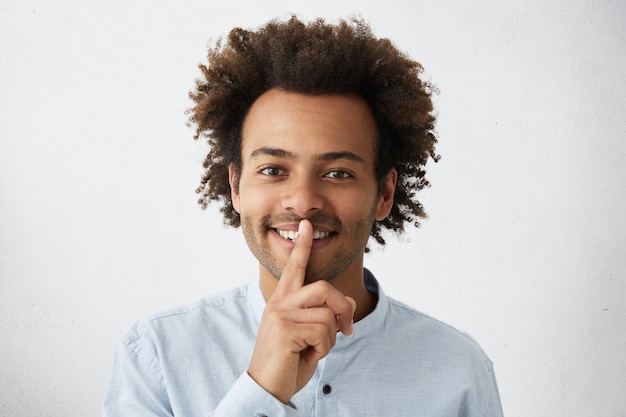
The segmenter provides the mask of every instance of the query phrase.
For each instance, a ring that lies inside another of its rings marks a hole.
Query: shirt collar
[[[335,347],[344,347],[348,346],[362,338],[368,335],[375,330],[380,328],[383,324],[388,311],[389,302],[387,297],[374,276],[368,269],[364,268],[364,282],[367,289],[378,296],[377,304],[372,312],[362,319],[354,324],[353,335],[347,336],[339,333]]]

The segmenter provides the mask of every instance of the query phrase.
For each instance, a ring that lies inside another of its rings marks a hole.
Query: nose
[[[305,217],[323,209],[325,200],[323,194],[321,181],[317,180],[311,176],[296,176],[294,175],[287,180],[281,197],[281,202],[283,209],[294,213],[302,217]]]

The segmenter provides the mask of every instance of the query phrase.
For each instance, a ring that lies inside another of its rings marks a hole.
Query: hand
[[[274,291],[267,303],[260,326],[248,373],[263,388],[284,403],[288,403],[295,393],[304,387],[315,371],[318,361],[326,356],[334,345],[338,330],[347,335],[352,333],[352,322],[356,304],[352,298],[345,296],[326,281],[318,281],[304,286],[306,268],[311,251],[313,228],[309,220],[302,220],[299,225],[298,236],[288,262]]]

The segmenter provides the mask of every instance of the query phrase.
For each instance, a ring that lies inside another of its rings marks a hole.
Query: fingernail
[[[299,227],[297,232],[296,233],[294,241],[297,242],[298,238],[303,231],[304,226],[303,225],[303,221],[302,219],[299,223]]]

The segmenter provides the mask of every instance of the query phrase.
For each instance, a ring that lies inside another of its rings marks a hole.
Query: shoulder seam
[[[457,334],[461,336],[475,346],[486,356],[485,352],[482,349],[478,343],[470,335],[463,331],[447,323],[437,319],[425,313],[418,310],[388,296],[389,303],[395,306],[404,310],[418,315],[426,319],[436,323],[443,326]]]
[[[138,321],[135,325],[135,336],[122,341],[127,344],[133,343],[142,337],[146,329],[154,322],[171,317],[189,314],[205,306],[210,307],[218,307],[226,305],[232,302],[236,299],[242,298],[247,296],[247,290],[245,285],[228,291],[222,294],[229,294],[229,297],[218,297],[212,296],[202,299],[190,304],[172,308],[152,315],[144,319]],[[125,337],[131,336],[128,332]]]

